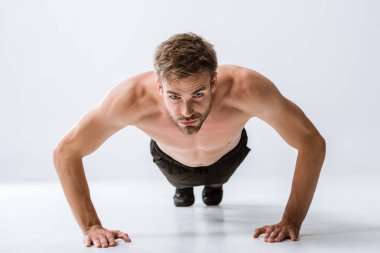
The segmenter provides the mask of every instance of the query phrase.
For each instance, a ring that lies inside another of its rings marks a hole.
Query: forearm
[[[290,196],[283,216],[282,220],[290,222],[300,228],[309,208],[318,182],[318,180],[325,156],[325,144],[324,141],[317,144],[313,144],[299,149],[297,158],[295,171],[292,184]]]
[[[68,201],[72,211],[79,225],[83,232],[92,226],[97,225],[102,225],[96,213],[96,211],[91,201],[89,189],[85,175],[82,159],[77,157],[76,158],[68,156],[58,152],[55,152],[54,157],[54,164],[62,186],[66,197]]]

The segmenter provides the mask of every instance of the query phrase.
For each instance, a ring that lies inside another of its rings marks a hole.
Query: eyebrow
[[[192,94],[198,93],[199,91],[206,90],[206,86],[202,86],[202,87],[193,92]],[[169,94],[179,95],[180,94],[175,92],[168,90],[165,92]]]

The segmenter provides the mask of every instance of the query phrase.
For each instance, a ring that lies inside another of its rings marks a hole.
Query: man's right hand
[[[89,246],[93,245],[98,248],[107,248],[108,246],[113,247],[117,245],[115,239],[122,239],[126,242],[131,242],[131,240],[127,234],[119,230],[109,230],[99,225],[98,225],[90,227],[88,230],[87,229],[84,233],[84,243],[86,247],[91,247]]]

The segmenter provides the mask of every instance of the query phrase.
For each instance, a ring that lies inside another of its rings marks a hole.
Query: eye
[[[202,92],[198,92],[193,95],[198,98],[203,96],[203,93]]]
[[[172,100],[176,100],[179,99],[179,96],[175,95],[172,95],[168,97],[172,99]]]

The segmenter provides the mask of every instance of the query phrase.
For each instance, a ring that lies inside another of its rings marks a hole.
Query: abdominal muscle
[[[161,142],[157,142],[158,147],[165,153],[177,161],[187,166],[192,167],[207,166],[212,164],[219,160],[220,158],[239,144],[241,133],[231,139],[226,139],[224,144],[220,145],[220,142],[216,143],[209,143],[204,147],[196,145],[192,145],[187,147],[178,147],[166,145]],[[205,142],[208,140],[204,140]]]

